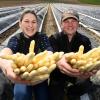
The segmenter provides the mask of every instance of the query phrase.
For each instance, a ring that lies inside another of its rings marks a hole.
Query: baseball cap
[[[78,11],[72,10],[66,10],[68,11],[64,11],[62,14],[62,16],[61,20],[63,21],[67,19],[72,18],[77,19],[75,20],[79,21],[79,16],[77,12]]]

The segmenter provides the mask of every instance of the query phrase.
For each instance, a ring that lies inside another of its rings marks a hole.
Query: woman
[[[34,39],[35,41],[35,50],[34,50],[36,54],[40,52],[41,51],[47,50],[51,51],[52,49],[48,40],[47,36],[45,34],[41,34],[36,30],[38,30],[37,17],[34,11],[30,10],[25,10],[20,17],[19,24],[20,28],[22,32],[17,34],[18,35],[13,36],[9,41],[7,47],[2,50],[0,54],[2,55],[6,54],[10,54],[10,55],[14,53],[18,52],[26,54],[28,53],[29,49],[30,42]],[[32,100],[32,91],[34,91],[35,96],[35,100],[48,100],[48,87],[47,80],[37,85],[33,86],[25,85],[29,83],[28,81],[23,81],[18,77],[16,76],[11,67],[11,64],[9,60],[0,59],[0,64],[1,68],[7,77],[11,80],[15,82],[14,91],[14,100]]]

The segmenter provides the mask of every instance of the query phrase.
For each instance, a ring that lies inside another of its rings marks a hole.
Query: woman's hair
[[[34,15],[36,18],[37,20],[37,16],[34,10],[29,9],[25,9],[20,16],[19,21],[22,21],[24,16],[29,13]]]

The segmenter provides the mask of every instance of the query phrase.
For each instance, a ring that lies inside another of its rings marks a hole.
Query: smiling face
[[[21,19],[19,23],[19,25],[22,31],[26,36],[30,37],[34,35],[37,31],[37,25],[38,27],[37,23],[37,19],[35,15],[29,12],[29,13],[24,14]]]
[[[67,19],[63,21],[62,20],[61,26],[62,30],[68,35],[74,35],[76,32],[79,26],[79,23],[76,19],[70,18],[68,19]]]

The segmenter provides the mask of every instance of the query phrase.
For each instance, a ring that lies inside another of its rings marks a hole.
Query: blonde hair
[[[29,9],[25,9],[20,16],[19,21],[22,21],[24,16],[29,13],[33,14],[36,18],[37,20],[37,16],[34,10]]]

